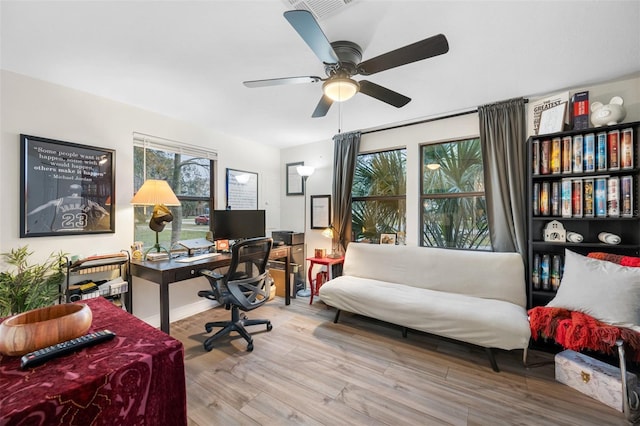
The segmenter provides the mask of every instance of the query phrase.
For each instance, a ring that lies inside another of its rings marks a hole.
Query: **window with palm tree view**
[[[173,218],[159,235],[161,245],[166,248],[173,247],[180,240],[203,238],[210,227],[209,214],[212,209],[212,202],[211,191],[213,180],[212,173],[213,169],[213,160],[191,156],[187,154],[134,146],[134,186],[135,192],[140,188],[146,179],[153,179],[166,180],[181,203],[181,206],[169,206]],[[143,207],[135,205],[134,210],[135,223],[134,237],[136,241],[143,241],[145,249],[151,247],[155,244],[155,232],[149,228],[149,223],[153,210],[153,206]]]
[[[382,234],[396,234],[396,244],[405,244],[406,230],[406,149],[397,149],[388,151],[360,154],[357,159],[352,190],[352,223],[353,241],[379,243]]]
[[[422,226],[421,245],[426,246],[482,250],[491,250],[484,189],[483,168],[481,147],[479,138],[469,139],[421,146],[421,222]]]

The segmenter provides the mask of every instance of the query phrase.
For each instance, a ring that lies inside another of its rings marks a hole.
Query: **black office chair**
[[[231,320],[210,322],[205,324],[205,328],[208,334],[215,326],[223,328],[204,342],[204,348],[209,352],[213,347],[213,341],[236,330],[248,343],[246,351],[253,351],[253,340],[244,326],[266,324],[267,332],[273,328],[269,320],[257,319],[248,319],[245,314],[240,315],[240,311],[249,311],[259,307],[269,300],[271,285],[267,269],[267,264],[273,242],[271,238],[259,238],[249,239],[236,243],[232,248],[232,258],[227,274],[223,275],[207,269],[200,270],[200,274],[208,278],[212,290],[199,291],[198,295],[212,300],[216,300],[222,305],[231,310]]]

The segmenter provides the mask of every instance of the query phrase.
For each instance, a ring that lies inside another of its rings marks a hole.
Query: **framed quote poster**
[[[115,204],[114,181],[115,177],[114,150],[94,147],[21,134],[21,163],[20,238],[28,237],[106,233],[115,233]]]
[[[257,173],[238,170],[227,168],[226,173],[227,201],[227,208],[234,210],[256,210],[258,207],[258,175]]]

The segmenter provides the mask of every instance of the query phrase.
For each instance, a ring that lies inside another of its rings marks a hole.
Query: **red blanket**
[[[566,349],[580,351],[585,349],[609,354],[613,354],[616,350],[615,343],[617,339],[623,340],[627,359],[634,362],[640,362],[640,333],[627,328],[618,327],[601,322],[586,314],[561,308],[539,306],[528,310],[532,337],[535,341],[541,338],[551,338]]]

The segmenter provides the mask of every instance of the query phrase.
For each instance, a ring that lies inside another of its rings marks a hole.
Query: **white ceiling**
[[[518,96],[533,96],[620,78],[640,71],[640,1],[406,1],[356,0],[319,22],[329,40],[350,40],[362,46],[364,60],[439,33],[446,34],[451,49],[447,54],[368,76],[369,80],[412,98],[410,103],[400,110],[362,94],[345,103],[333,106],[325,118],[310,118],[321,95],[321,83],[248,89],[241,82],[248,80],[310,75],[325,76],[322,64],[283,17],[288,3],[283,0],[241,1],[113,1],[1,1],[1,68],[67,86],[191,122],[231,135],[283,147],[330,139],[339,130],[369,129],[459,111]]]

